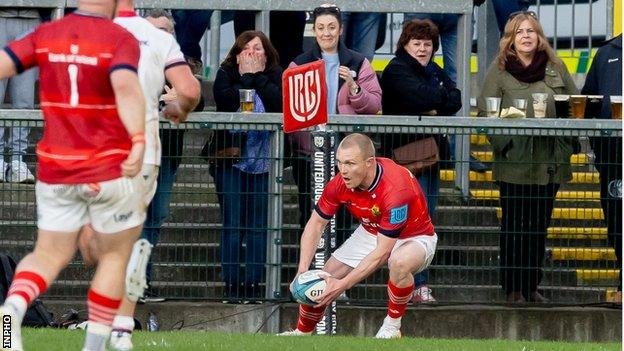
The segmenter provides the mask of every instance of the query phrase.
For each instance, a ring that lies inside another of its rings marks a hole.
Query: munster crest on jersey
[[[374,216],[379,216],[381,214],[380,209],[378,205],[373,205],[371,208],[371,212],[373,215]]]

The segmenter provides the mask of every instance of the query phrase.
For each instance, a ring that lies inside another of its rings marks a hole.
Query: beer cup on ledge
[[[585,112],[585,117],[592,119],[596,118],[600,118],[603,102],[603,95],[591,95],[587,96],[587,100]]]
[[[240,101],[240,108],[241,112],[246,113],[250,113],[254,111],[254,104],[255,90],[253,89],[239,89]]]
[[[490,117],[498,117],[499,115],[500,108],[501,102],[501,98],[497,97],[486,97],[486,108],[487,116]]]
[[[611,108],[611,118],[614,119],[622,119],[622,96],[610,96]]]
[[[588,98],[584,95],[571,95],[570,98],[570,103],[572,114],[572,118],[578,119],[582,119],[584,118],[587,99]]]
[[[570,96],[568,95],[556,94],[557,95],[553,95],[553,96],[555,103],[556,117],[559,118],[569,118],[570,116],[570,103],[569,105]]]
[[[549,95],[548,93],[533,93],[532,95],[533,101],[533,105],[534,117],[537,118],[546,118],[547,103]]]

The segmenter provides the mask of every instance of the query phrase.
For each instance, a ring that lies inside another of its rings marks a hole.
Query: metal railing
[[[262,286],[264,299],[288,301],[288,284],[296,271],[300,230],[297,193],[288,164],[296,160],[283,152],[282,114],[192,113],[191,121],[178,126],[162,123],[163,129],[184,129],[186,133],[180,168],[172,193],[171,215],[162,229],[161,241],[154,250],[154,289],[162,297],[192,299],[220,299],[225,290],[221,278],[223,267],[219,250],[223,226],[220,221],[218,195],[207,163],[198,156],[207,139],[215,140],[217,130],[263,130],[271,132],[270,165],[267,201],[267,243]],[[501,210],[498,201],[498,188],[492,180],[492,172],[470,173],[470,198],[465,200],[453,185],[454,171],[443,166],[441,161],[441,169],[436,171],[441,185],[439,195],[433,195],[437,206],[434,222],[440,239],[436,258],[430,270],[429,285],[440,303],[476,302],[500,303],[506,300],[499,285],[499,248]],[[609,249],[600,201],[598,175],[594,168],[592,152],[586,143],[582,143],[582,150],[571,159],[574,178],[559,189],[547,235],[543,280],[539,288],[553,303],[572,304],[604,302],[607,291],[616,284],[619,267],[615,265],[613,249]],[[611,120],[528,119],[514,121],[489,118],[376,116],[331,116],[329,128],[341,133],[358,132],[367,133],[376,140],[386,134],[452,134],[472,139],[473,151],[487,163],[493,160],[485,139],[494,136],[530,136],[538,138],[576,137],[587,138],[622,137],[621,121]],[[20,258],[32,246],[35,236],[34,185],[3,183],[0,187],[0,248]],[[381,304],[386,300],[387,269],[384,268],[347,293],[352,303]],[[61,275],[47,295],[65,298],[83,295],[89,278],[76,260]],[[36,141],[43,125],[39,111],[0,110],[0,127],[31,126],[31,141]],[[351,223],[337,229],[348,235],[353,228]],[[26,159],[32,166],[32,146]],[[241,270],[247,270],[246,264],[241,262]]]
[[[462,92],[462,110],[457,114],[468,115],[470,103],[470,51],[472,40],[472,1],[468,0],[422,0],[417,2],[409,0],[389,0],[370,2],[356,2],[344,0],[332,1],[344,11],[361,12],[403,13],[408,12],[450,13],[460,14],[458,25],[457,56],[463,58],[457,60],[458,86]],[[214,9],[211,21],[211,28],[219,28],[211,32],[211,51],[210,71],[214,74],[219,66],[220,32],[220,10],[245,10],[258,11],[256,18],[256,28],[269,35],[269,11],[311,11],[317,4],[304,0],[285,1],[273,0],[256,1],[252,0],[231,1],[223,0],[190,0],[174,4],[164,0],[137,0],[134,5],[138,8]],[[468,194],[467,184],[468,169],[464,161],[469,159],[469,148],[468,141],[460,139],[456,144],[456,154],[459,161],[457,172],[463,176],[455,178],[458,187],[464,191],[464,196]],[[39,7],[55,7],[54,19],[61,17],[65,7],[77,7],[77,0],[35,2],[28,0],[11,0],[2,6]]]

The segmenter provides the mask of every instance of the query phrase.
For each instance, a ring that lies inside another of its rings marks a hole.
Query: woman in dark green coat
[[[561,184],[571,179],[570,157],[573,152],[574,138],[565,137],[517,136],[491,136],[490,140],[494,156],[493,177],[500,188],[500,202],[502,210],[500,248],[501,284],[507,295],[507,302],[547,301],[536,289],[543,275],[542,268],[544,259],[546,235],[556,194]],[[511,106],[514,99],[527,99],[526,118],[533,118],[532,93],[545,93],[549,95],[545,117],[555,117],[553,94],[574,94],[578,91],[564,64],[556,56],[549,44],[534,12],[522,12],[511,16],[506,25],[498,56],[489,69],[478,102],[479,115],[486,116],[485,102],[487,97],[500,97],[502,109]]]

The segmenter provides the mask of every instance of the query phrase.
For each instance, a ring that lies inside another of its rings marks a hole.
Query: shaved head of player
[[[371,185],[375,177],[376,168],[375,151],[374,146],[371,140],[363,134],[356,133],[346,136],[340,144],[338,148],[336,157],[339,170],[348,189],[352,189],[356,188],[365,189]]]

